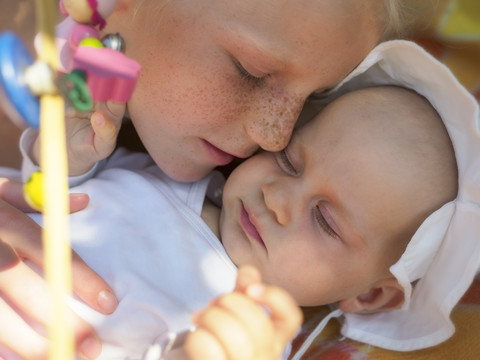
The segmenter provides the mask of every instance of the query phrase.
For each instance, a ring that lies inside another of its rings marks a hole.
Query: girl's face
[[[181,0],[160,2],[151,0],[124,0],[107,22],[106,33],[119,32],[126,40],[126,54],[140,62],[142,69],[136,90],[128,106],[128,112],[143,143],[158,165],[171,177],[185,182],[201,178],[216,166],[227,164],[235,157],[244,158],[252,155],[259,146],[270,151],[281,150],[288,143],[294,124],[306,99],[312,92],[333,86],[354,68],[378,42],[379,34],[372,7],[364,2],[346,0],[324,1],[300,0],[296,1],[274,0],[265,1],[249,0]]]

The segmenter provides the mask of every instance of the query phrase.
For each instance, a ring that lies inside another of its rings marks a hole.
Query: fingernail
[[[93,119],[97,125],[101,126],[105,123],[105,119],[104,115],[98,112],[97,112],[92,115]]]
[[[101,343],[98,338],[94,337],[88,337],[80,344],[79,349],[79,355],[87,359],[94,359],[98,357],[100,355],[102,347]]]
[[[99,293],[98,298],[98,304],[99,306],[101,311],[107,314],[114,312],[118,305],[118,301],[114,294],[108,290],[104,290]]]
[[[82,198],[88,195],[84,193],[69,193],[69,196],[72,198]]]
[[[257,299],[261,297],[264,291],[264,287],[260,284],[254,284],[249,286],[248,286],[246,290],[247,295],[253,298],[255,298]]]

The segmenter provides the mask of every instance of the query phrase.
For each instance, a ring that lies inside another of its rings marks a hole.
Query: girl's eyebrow
[[[266,66],[270,66],[276,68],[281,68],[286,66],[288,62],[286,57],[283,53],[263,39],[254,34],[236,29],[234,41],[236,50],[243,50],[250,54],[249,55],[253,54],[260,62],[264,62]]]

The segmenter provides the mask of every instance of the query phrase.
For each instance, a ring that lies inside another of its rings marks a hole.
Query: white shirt
[[[116,359],[139,359],[148,346],[161,334],[168,331],[181,331],[190,327],[190,317],[193,312],[204,308],[208,301],[219,295],[233,290],[237,269],[228,256],[219,240],[200,217],[204,199],[209,187],[220,196],[224,178],[216,171],[199,181],[191,183],[178,183],[167,177],[146,154],[127,154],[119,150],[99,173],[79,186],[72,188],[71,192],[87,193],[91,199],[87,208],[70,216],[71,240],[73,249],[112,287],[119,300],[118,309],[111,315],[102,315],[76,299],[70,304],[78,314],[94,326],[104,345],[99,360]],[[124,168],[110,168],[120,165]]]

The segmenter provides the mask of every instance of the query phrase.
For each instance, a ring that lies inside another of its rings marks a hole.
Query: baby
[[[327,107],[312,121],[299,129],[286,149],[278,153],[263,153],[239,166],[228,179],[224,191],[220,230],[222,244],[235,264],[252,264],[259,268],[266,282],[276,284],[288,290],[303,307],[340,301],[340,307],[347,312],[366,312],[390,309],[402,305],[403,295],[396,280],[389,272],[389,267],[397,261],[418,227],[430,213],[455,197],[457,190],[457,176],[454,153],[447,133],[440,118],[425,99],[412,92],[397,88],[380,87],[356,91],[340,98]]]

